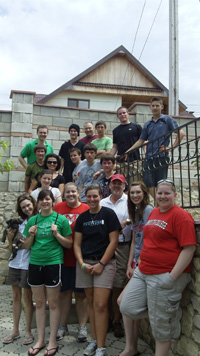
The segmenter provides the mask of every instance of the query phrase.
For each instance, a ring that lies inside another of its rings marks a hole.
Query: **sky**
[[[33,91],[39,94],[48,94],[88,68],[121,45],[129,51],[162,83],[169,89],[169,4],[169,0],[60,0],[0,0],[0,110],[10,110],[11,101],[9,98],[11,90]],[[178,0],[179,26],[179,98],[187,106],[187,110],[195,112],[196,117],[200,117],[200,0]]]

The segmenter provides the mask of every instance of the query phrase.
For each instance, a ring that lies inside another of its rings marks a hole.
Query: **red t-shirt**
[[[165,212],[160,212],[160,208],[154,209],[150,214],[147,223],[144,227],[144,239],[143,237],[144,244],[140,256],[141,261],[139,265],[139,268],[142,273],[151,275],[164,273],[172,270],[178,258],[183,246],[192,245],[196,245],[196,237],[193,217],[185,210],[175,205],[173,208]],[[190,263],[184,272],[190,272],[191,268]]]
[[[67,219],[70,225],[72,232],[72,238],[74,242],[74,229],[76,220],[80,214],[84,212],[89,209],[88,205],[84,203],[82,203],[76,208],[72,208],[68,206],[66,200],[65,202],[61,202],[54,205],[53,208],[58,214],[64,215]],[[76,260],[75,258],[73,246],[70,249],[64,248],[64,265],[72,267],[76,266]]]

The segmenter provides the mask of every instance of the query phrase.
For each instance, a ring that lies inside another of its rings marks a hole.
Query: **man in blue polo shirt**
[[[45,156],[48,154],[53,153],[53,148],[46,140],[48,133],[48,129],[46,125],[39,125],[37,128],[37,132],[38,138],[32,141],[28,142],[20,153],[19,157],[18,159],[22,166],[26,169],[28,165],[36,161],[36,156],[34,152],[34,148],[37,144],[41,144],[45,145],[47,150]],[[27,158],[27,162],[26,162],[24,158]]]
[[[156,139],[161,136],[166,135],[159,139],[152,142],[147,143],[144,165],[143,166],[144,169],[143,174],[143,180],[146,185],[149,189],[150,194],[154,197],[154,189],[156,185],[159,180],[167,178],[168,168],[169,154],[170,150],[174,149],[180,143],[184,136],[184,133],[182,129],[176,131],[176,137],[174,143],[169,147],[170,140],[170,136],[169,132],[173,130],[178,129],[178,125],[176,121],[170,116],[165,115],[161,114],[164,107],[162,99],[156,97],[151,100],[150,107],[153,115],[151,119],[145,123],[143,128],[139,139],[131,148],[126,151],[126,153],[142,145],[147,141],[150,141]],[[161,168],[150,170],[153,168],[159,167]]]

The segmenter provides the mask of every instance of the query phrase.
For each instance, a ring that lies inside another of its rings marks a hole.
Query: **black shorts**
[[[84,289],[82,288],[77,288],[75,287],[76,275],[76,267],[64,266],[63,265],[62,276],[62,283],[61,292],[64,292],[68,290],[72,290],[75,292],[80,293],[84,293]]]
[[[47,287],[55,287],[61,284],[61,274],[62,266],[61,264],[49,265],[41,266],[39,265],[29,264],[28,283],[31,287],[36,287],[43,286],[43,285]]]

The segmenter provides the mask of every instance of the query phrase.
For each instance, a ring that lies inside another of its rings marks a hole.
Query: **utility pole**
[[[169,0],[169,115],[178,115],[179,113],[179,69],[178,62],[179,64],[178,49],[178,0]]]

